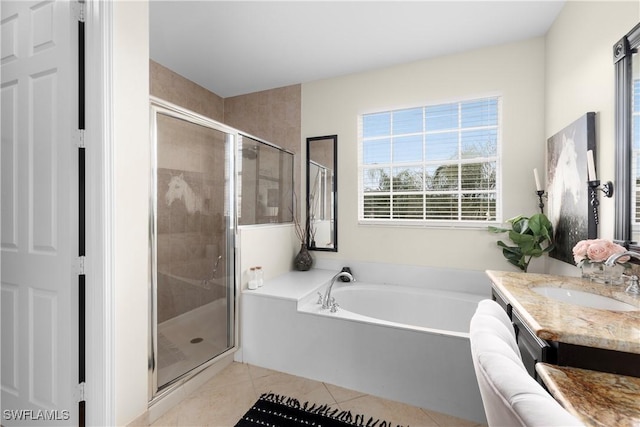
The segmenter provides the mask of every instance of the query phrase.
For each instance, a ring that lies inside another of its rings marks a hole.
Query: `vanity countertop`
[[[640,378],[626,376],[569,367],[562,367],[538,362],[536,369],[554,398],[566,409],[588,426],[605,426],[630,427],[640,425]]]
[[[640,297],[626,294],[622,285],[606,285],[589,281],[579,278],[541,274],[497,271],[488,270],[487,274],[494,286],[524,318],[528,325],[538,337],[545,340],[618,351],[640,354]],[[614,311],[578,306],[545,297],[533,291],[533,288],[542,286],[562,288],[592,293],[616,299],[638,307],[638,311]]]

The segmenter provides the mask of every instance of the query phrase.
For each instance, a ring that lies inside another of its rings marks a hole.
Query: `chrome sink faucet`
[[[335,312],[334,302],[332,302],[331,293],[332,288],[336,280],[341,277],[345,277],[354,282],[356,281],[354,277],[348,272],[340,272],[333,277],[324,295],[321,300],[323,309],[327,309],[331,308]]]
[[[604,265],[610,267],[614,265],[619,259],[626,256],[640,260],[640,253],[635,252],[631,251],[627,251],[611,255],[606,261]],[[625,291],[630,294],[636,295],[640,295],[640,288],[639,279],[637,275],[631,275],[629,278],[629,284]]]

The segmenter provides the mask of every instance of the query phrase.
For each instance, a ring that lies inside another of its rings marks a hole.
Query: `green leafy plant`
[[[493,233],[501,233],[508,232],[508,237],[516,245],[509,245],[499,240],[496,244],[501,247],[504,255],[508,262],[526,272],[532,258],[541,256],[546,253],[550,252],[554,248],[553,237],[553,226],[547,217],[543,213],[535,214],[529,218],[521,215],[510,219],[507,222],[511,224],[511,229],[491,226],[489,227],[489,231]]]

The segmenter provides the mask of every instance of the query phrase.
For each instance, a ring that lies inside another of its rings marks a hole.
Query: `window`
[[[640,230],[640,142],[640,79],[633,79],[632,106],[632,170],[634,186],[633,187],[632,207],[633,211],[633,222],[632,226],[633,232],[633,240],[635,240]]]
[[[500,137],[500,97],[493,97],[460,102],[365,114],[359,117],[359,143],[360,147],[359,170],[359,218],[362,222],[427,223],[453,222],[474,224],[499,220],[500,204],[498,186],[500,171],[499,145]]]

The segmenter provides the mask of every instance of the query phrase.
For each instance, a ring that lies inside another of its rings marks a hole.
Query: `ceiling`
[[[366,71],[469,50],[523,40],[545,35],[565,3],[559,0],[533,1],[512,0],[508,1],[265,1],[180,1],[150,0],[150,55],[152,59],[224,98],[274,88]]]

